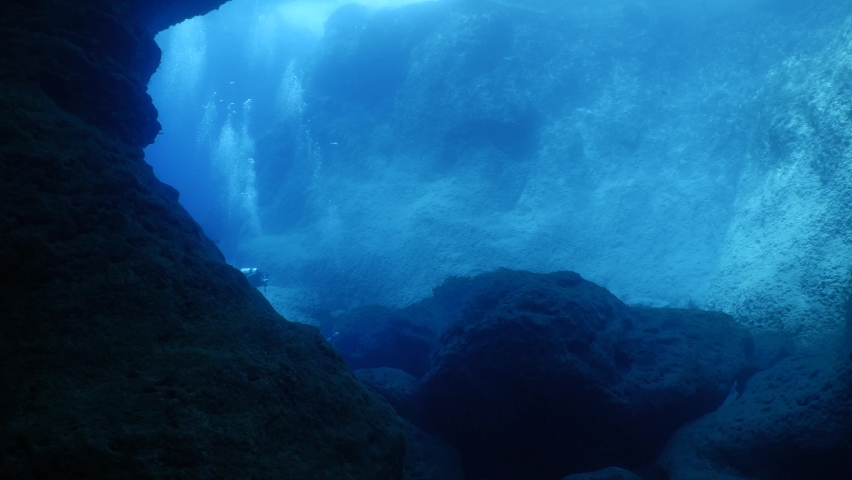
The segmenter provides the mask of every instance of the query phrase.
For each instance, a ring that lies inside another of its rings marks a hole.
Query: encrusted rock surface
[[[782,329],[795,333],[798,344],[819,351],[839,346],[845,321],[844,302],[852,290],[849,268],[852,263],[852,210],[848,207],[852,188],[852,119],[848,112],[852,99],[852,18],[834,30],[831,43],[803,58],[791,56],[770,72],[759,98],[761,107],[750,148],[737,189],[733,217],[720,253],[714,280],[707,299],[710,308],[729,312],[753,331]]]
[[[420,380],[399,369],[382,367],[383,368],[361,369],[355,370],[356,377],[365,385],[383,396],[397,412],[402,417],[415,422],[418,415],[418,408],[415,399],[421,387]]]
[[[157,134],[156,112],[144,88],[160,57],[152,35],[123,5],[99,1],[61,2],[29,1],[3,2],[0,23],[0,269],[0,478],[170,478],[401,479],[406,441],[401,421],[384,401],[360,385],[340,357],[312,327],[287,322],[231,267],[178,203],[178,192],[156,180],[141,151]],[[170,2],[176,8],[199,13],[221,2]],[[181,19],[165,15],[161,26]]]
[[[130,10],[142,25],[152,32],[156,32],[189,18],[207,13],[225,4],[228,0],[186,0],[182,1],[166,0],[122,0],[128,5]]]

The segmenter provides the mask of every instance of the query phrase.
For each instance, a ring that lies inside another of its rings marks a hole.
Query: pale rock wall
[[[770,73],[767,84],[760,96],[763,106],[753,137],[746,169],[738,185],[734,214],[721,253],[708,298],[708,306],[728,312],[756,330],[779,329],[795,333],[801,346],[823,348],[840,340],[846,319],[845,300],[849,295],[852,264],[852,106],[852,22],[847,22],[824,52],[811,58],[789,58]]]

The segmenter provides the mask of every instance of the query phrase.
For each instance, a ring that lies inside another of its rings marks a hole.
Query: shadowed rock
[[[830,480],[847,478],[852,465],[852,377],[848,363],[844,365],[833,354],[823,357],[791,357],[780,362],[771,369],[756,374],[738,399],[682,428],[673,436],[659,462],[671,480],[738,480],[759,478],[786,479],[815,478]]]
[[[503,269],[466,280],[476,294],[461,311],[461,317],[441,334],[431,368],[420,395],[429,424],[459,448],[470,478],[554,478],[567,473],[588,471],[614,464],[634,466],[652,462],[672,432],[679,426],[719,407],[729,394],[733,382],[748,367],[747,349],[751,337],[726,314],[701,311],[628,307],[604,289],[569,271],[544,275]]]
[[[605,469],[593,472],[576,474],[565,477],[561,480],[641,480],[640,477],[627,470],[616,467],[610,467]]]
[[[356,377],[365,385],[383,396],[397,412],[401,417],[417,422],[418,412],[418,407],[415,400],[420,388],[420,381],[402,370],[384,367],[371,369],[360,369],[355,371]]]

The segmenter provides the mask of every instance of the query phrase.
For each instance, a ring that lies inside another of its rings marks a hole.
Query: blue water
[[[334,3],[256,1],[234,1],[205,16],[193,18],[160,33],[156,39],[163,52],[162,63],[149,84],[149,93],[155,100],[163,130],[155,143],[146,149],[146,158],[161,180],[179,189],[182,203],[229,258],[238,260],[237,247],[241,239],[262,234],[261,222],[257,212],[253,158],[256,139],[276,121],[284,121],[300,130],[302,102],[301,69],[311,58],[323,33],[323,22],[338,5]],[[404,1],[382,0],[371,3],[376,7],[409,3]]]
[[[575,270],[632,304],[722,309],[753,327],[782,329],[815,337],[842,325],[841,293],[848,290],[849,235],[834,227],[848,220],[840,210],[815,210],[843,193],[847,170],[833,166],[830,182],[816,145],[826,141],[795,127],[800,116],[786,117],[784,102],[808,105],[807,79],[843,32],[842,22],[852,9],[842,1],[577,1],[394,2],[363,7],[330,3],[234,0],[211,14],[185,22],[157,35],[164,59],[149,86],[164,131],[145,153],[159,178],[180,190],[182,203],[236,267],[261,267],[270,274],[270,300],[287,318],[302,319],[309,309],[345,310],[372,303],[400,306],[419,300],[449,275],[471,275],[503,267],[536,271]],[[811,231],[826,235],[819,242],[806,238]]]
[[[426,2],[376,0],[370,5],[307,1],[233,0],[218,10],[158,34],[163,60],[149,87],[164,130],[145,154],[159,178],[179,189],[182,203],[235,267],[261,269],[260,290],[286,319],[316,325],[353,368],[398,367],[414,375],[409,384],[428,391],[436,373],[459,353],[459,379],[445,382],[448,419],[460,414],[474,423],[441,432],[462,452],[470,479],[539,471],[537,478],[554,478],[585,463],[566,464],[563,450],[537,462],[554,416],[578,414],[563,407],[585,393],[560,395],[585,382],[536,374],[567,362],[562,346],[590,354],[588,373],[612,379],[638,374],[633,415],[648,398],[658,414],[635,438],[650,450],[633,459],[639,472],[681,423],[724,407],[680,431],[688,434],[662,462],[672,471],[706,468],[749,465],[750,452],[774,451],[754,446],[771,437],[776,445],[808,443],[813,422],[787,419],[787,407],[818,388],[823,407],[801,407],[815,418],[841,398],[785,367],[754,382],[746,377],[792,353],[829,352],[843,340],[852,283],[852,113],[852,2],[836,0],[575,0],[441,0]],[[829,470],[849,457],[828,452],[826,462],[791,454],[792,471],[768,456],[771,472]],[[640,315],[603,333],[578,334],[577,317],[596,325],[615,310]],[[582,279],[611,306],[553,293]],[[494,448],[471,448],[500,438],[519,441],[492,462]],[[740,356],[742,345],[749,367],[733,363],[724,375],[705,374]],[[679,406],[678,394],[690,396],[691,408],[661,408],[654,396]],[[470,387],[470,410],[458,410],[459,385]],[[729,317],[694,310],[721,310],[747,329],[720,327]],[[830,440],[843,415],[819,424]],[[743,415],[747,428],[727,412],[754,409],[760,415]],[[574,428],[557,428],[555,438],[574,441]],[[562,337],[533,327],[547,324],[563,327]],[[481,327],[483,340],[454,342]],[[777,441],[775,426],[789,424],[788,437]],[[577,418],[609,403],[592,400]],[[480,326],[444,329],[463,318]],[[553,357],[541,356],[538,345],[555,345]],[[764,392],[780,407],[766,414]],[[491,277],[500,288],[470,287]],[[669,331],[676,317],[682,324],[681,338]],[[665,326],[641,325],[657,313]],[[634,359],[646,360],[648,371],[639,374]],[[629,446],[620,425],[611,434]],[[508,433],[517,426],[534,441]],[[519,382],[501,390],[512,373]],[[646,309],[677,306],[694,311]],[[735,329],[745,340],[724,337]],[[689,374],[672,375],[671,364]],[[618,444],[604,434],[601,445]],[[580,433],[586,448],[596,443]]]
[[[262,234],[262,225],[257,211],[254,160],[256,138],[276,116],[293,116],[301,101],[296,77],[299,66],[316,47],[319,31],[300,28],[288,22],[275,3],[234,2],[206,16],[186,21],[159,34],[156,39],[164,52],[161,65],[149,84],[149,91],[157,105],[163,130],[155,143],[146,149],[146,158],[161,180],[179,189],[181,202],[231,261],[238,259],[237,246],[241,240]]]

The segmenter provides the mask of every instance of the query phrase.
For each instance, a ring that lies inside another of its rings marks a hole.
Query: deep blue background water
[[[163,52],[161,65],[149,84],[149,92],[157,106],[163,131],[155,143],[146,149],[146,158],[161,180],[177,188],[181,194],[181,202],[230,259],[239,259],[236,246],[244,235],[258,233],[259,227],[253,202],[252,158],[256,139],[268,130],[275,120],[284,117],[298,118],[302,104],[300,84],[304,66],[309,63],[323,32],[323,23],[330,13],[344,2],[286,2],[266,0],[236,0],[205,16],[188,20],[159,34],[156,39]],[[374,8],[405,4],[411,0],[373,0],[368,2]]]
[[[797,136],[809,114],[786,116],[786,102],[808,104],[815,80],[805,80],[814,70],[829,69],[819,55],[843,38],[843,22],[852,9],[842,1],[522,1],[506,2],[445,0],[379,10],[317,3],[234,0],[215,12],[171,28],[157,36],[164,58],[149,86],[164,132],[145,152],[159,178],[180,190],[182,203],[235,266],[259,266],[272,274],[270,301],[290,319],[301,319],[310,308],[347,309],[369,303],[403,305],[423,297],[446,276],[475,274],[502,266],[536,271],[575,270],[631,303],[722,309],[756,328],[833,332],[842,322],[839,299],[848,286],[850,238],[836,226],[848,221],[847,214],[816,211],[845,188],[847,172],[826,183],[824,154],[816,152],[817,137]],[[835,241],[829,248],[804,237],[818,231]],[[842,145],[831,160],[849,156]],[[834,261],[817,265],[829,250]],[[843,132],[828,141],[843,145]]]

